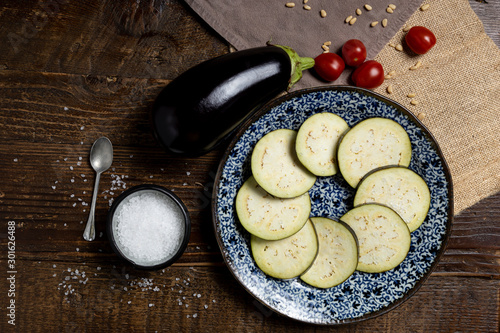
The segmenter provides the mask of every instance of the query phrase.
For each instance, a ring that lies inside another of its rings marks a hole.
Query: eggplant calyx
[[[313,58],[307,57],[303,57],[299,56],[297,52],[291,48],[287,46],[277,45],[273,45],[282,49],[287,53],[290,58],[291,64],[291,76],[289,81],[288,90],[296,83],[302,78],[302,71],[306,70],[310,68],[314,67],[315,62]]]

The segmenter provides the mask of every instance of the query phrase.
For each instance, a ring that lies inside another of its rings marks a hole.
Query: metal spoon
[[[111,166],[113,159],[113,149],[112,144],[109,139],[105,137],[101,137],[95,141],[91,149],[90,156],[90,161],[91,165],[96,172],[95,182],[90,212],[89,216],[83,236],[84,239],[88,241],[93,241],[95,238],[95,209],[99,183],[101,173],[107,170]]]

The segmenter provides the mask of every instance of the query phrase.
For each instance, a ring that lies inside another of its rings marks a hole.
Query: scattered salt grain
[[[18,158],[14,158],[13,160],[14,162],[18,162]]]
[[[149,307],[153,307],[155,305],[151,303],[150,302]]]
[[[79,248],[76,248],[76,251],[79,252]]]
[[[73,170],[73,166],[70,166],[69,169],[72,170]]]
[[[193,318],[195,318],[199,315],[196,313],[195,313],[193,314]]]
[[[62,108],[65,110],[63,111],[68,111],[70,109],[67,107]]]
[[[185,175],[190,176],[191,173],[189,171],[185,173],[187,174]]]
[[[146,265],[153,265],[164,261],[169,258],[176,252],[180,245],[184,232],[184,218],[180,209],[171,199],[162,194],[147,192],[130,198],[128,201],[124,201],[116,213],[116,222],[114,226],[114,230],[116,234],[117,245],[121,248],[126,257],[133,259],[136,263]]]
[[[85,126],[81,126],[80,129],[80,130],[84,130]]]
[[[56,186],[51,186],[54,191],[56,188]]]
[[[95,268],[99,271],[101,270],[101,267],[99,267]]]

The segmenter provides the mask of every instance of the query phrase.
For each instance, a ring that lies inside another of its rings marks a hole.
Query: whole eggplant
[[[181,155],[198,156],[207,153],[228,136],[247,118],[262,105],[290,87],[302,77],[302,70],[314,67],[314,58],[299,57],[296,52],[285,46],[267,45],[226,54],[204,62],[188,70],[176,78],[163,89],[155,101],[152,111],[152,121],[155,136],[168,152]]]

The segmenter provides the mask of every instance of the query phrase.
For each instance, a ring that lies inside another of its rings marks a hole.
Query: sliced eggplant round
[[[298,158],[303,165],[312,173],[317,176],[331,176],[337,173],[337,148],[339,140],[344,133],[350,129],[347,123],[340,117],[332,113],[325,112],[316,114],[306,119],[298,131],[296,143],[296,150]]]
[[[391,208],[400,215],[407,224],[411,233],[421,226],[427,215],[430,205],[430,192],[426,183],[420,176],[410,169],[402,167],[390,167],[373,172],[363,179],[358,186],[354,200],[354,205],[357,206],[366,203],[379,203],[387,206]]]
[[[412,152],[410,139],[403,127],[396,122],[392,120],[384,118],[369,118],[355,125],[342,139],[339,145],[338,152],[338,160],[340,172],[344,178],[352,187],[356,188],[361,179],[372,170],[385,166],[409,166]]]
[[[264,240],[251,234],[251,248],[253,257],[258,267],[266,274],[272,277],[282,279],[288,279],[296,277],[300,275],[307,270],[314,260],[318,251],[318,240],[312,222],[308,219],[302,229],[293,235],[284,239],[278,240]]]
[[[301,195],[307,192],[315,183],[316,177],[304,167],[298,159],[295,149],[295,145],[297,132],[289,129],[278,129],[267,134],[260,139],[255,146],[251,158],[251,169],[257,183],[266,191],[274,196],[281,198],[293,198]]]
[[[390,270],[398,266],[405,258],[410,248],[411,239],[410,232],[405,222],[398,214],[388,207],[377,204],[366,204],[353,208],[339,219],[349,225],[355,233],[358,240],[359,250],[359,256],[357,270],[369,273],[378,273]]]
[[[313,223],[317,234],[319,246],[318,255],[311,266],[300,278],[308,284],[318,288],[330,288],[340,284],[353,274],[356,269],[358,262],[358,248],[356,236],[350,227],[344,223],[321,217],[314,217],[310,219]]]
[[[302,195],[295,198],[286,199],[274,197],[265,191],[262,187],[258,185],[253,176],[251,176],[238,191],[235,203],[236,210],[239,221],[248,232],[265,240],[276,240],[285,238],[292,235],[300,230],[308,220],[311,209],[311,204],[309,195],[307,192]]]

